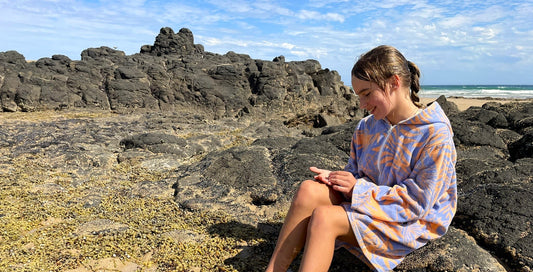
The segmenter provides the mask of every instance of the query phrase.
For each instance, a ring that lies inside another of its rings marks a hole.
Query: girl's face
[[[392,108],[392,104],[390,99],[380,87],[375,83],[369,81],[365,81],[352,76],[352,86],[356,95],[359,97],[360,103],[360,107],[364,109],[373,114],[376,119],[384,119],[390,113]]]

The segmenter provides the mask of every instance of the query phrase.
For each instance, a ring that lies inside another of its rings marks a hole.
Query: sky
[[[270,60],[282,55],[288,61],[314,59],[320,61],[322,68],[338,71],[344,84],[350,85],[350,70],[360,55],[379,45],[392,45],[401,51],[407,59],[417,64],[422,72],[421,85],[512,84],[533,84],[533,0],[473,0],[465,1],[445,0],[439,1],[417,0],[310,0],[306,1],[294,0],[185,0],[179,1],[159,0],[0,0],[0,52],[15,50],[24,55],[27,61],[59,54],[78,61],[82,51],[88,48],[106,46],[123,51],[128,55],[139,53],[142,45],[153,44],[162,27],[171,27],[176,33],[182,28],[188,28],[193,32],[195,44],[203,44],[205,51],[222,54],[232,51],[250,56],[255,59]]]

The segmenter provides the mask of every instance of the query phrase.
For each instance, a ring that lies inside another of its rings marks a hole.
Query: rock
[[[174,187],[176,200],[183,205],[194,210],[213,210],[220,209],[225,206],[231,206],[234,211],[239,213],[241,218],[246,222],[256,221],[265,212],[269,213],[268,207],[260,208],[263,212],[258,212],[257,206],[270,205],[276,203],[280,194],[276,178],[271,172],[271,164],[268,150],[260,146],[253,146],[248,148],[238,147],[217,153],[193,165],[186,170],[184,176],[179,177]],[[207,192],[204,188],[211,188]],[[203,197],[198,199],[199,194]]]
[[[129,229],[128,225],[116,222],[106,219],[97,219],[99,220],[90,221],[86,223],[79,226],[75,232],[75,234],[80,236],[93,235],[112,235],[121,232],[123,232]]]
[[[126,149],[136,148],[147,148],[153,152],[158,153],[178,153],[170,146],[174,145],[179,146],[185,146],[187,142],[185,139],[172,135],[167,134],[155,133],[144,133],[137,135],[131,136],[121,140],[120,144]]]
[[[435,100],[441,107],[447,116],[450,116],[456,114],[460,112],[457,105],[455,103],[448,101],[444,95],[441,95]],[[431,103],[427,105],[429,106]]]
[[[491,123],[493,119],[494,120],[499,118],[503,118],[503,120],[505,120],[505,118],[502,114],[495,111],[485,109],[481,107],[471,107],[466,110],[459,113],[456,113],[455,116],[460,116],[462,120],[463,119],[471,121],[477,121],[482,123],[487,124]],[[502,121],[498,122],[493,122],[502,125],[499,127],[507,127],[506,121]]]
[[[113,110],[119,112],[144,111],[197,112],[210,119],[226,117],[259,116],[286,114],[295,117],[323,113],[330,125],[350,120],[357,114],[356,103],[348,88],[341,82],[338,72],[320,68],[320,63],[314,60],[287,62],[280,56],[273,61],[255,60],[246,55],[230,52],[220,55],[204,51],[203,46],[195,44],[192,32],[184,27],[177,33],[167,27],[161,29],[152,46],[143,46],[140,53],[126,56],[124,52],[107,47],[91,48],[82,51],[80,61],[73,61],[63,55],[55,55],[50,58],[43,58],[33,63],[26,63],[23,56],[14,51],[4,52],[0,56],[0,99],[1,111],[36,111],[50,109],[83,108]]]
[[[22,54],[21,54],[16,51],[8,51],[4,52],[0,52],[0,62],[6,64],[5,68],[16,70],[24,69],[27,63],[26,60]]]
[[[102,200],[102,197],[98,194],[93,194],[86,196],[83,200],[83,207],[86,208],[90,208],[97,207],[101,204]]]
[[[473,146],[486,145],[502,149],[506,149],[506,146],[504,142],[496,132],[496,129],[486,124],[476,121],[471,121],[465,120],[457,116],[453,116],[449,118],[451,119],[454,135],[454,140],[456,144]]]
[[[319,127],[334,126],[342,124],[341,119],[340,121],[337,117],[328,115],[326,114],[319,114],[316,118],[314,125],[314,127]]]
[[[162,154],[164,155],[159,155],[146,157],[142,159],[140,166],[154,172],[163,171],[167,171],[175,169],[183,165],[180,160],[178,160],[177,156],[170,154]],[[187,159],[185,156],[183,159]]]
[[[488,103],[482,106],[483,108],[488,110],[495,111],[503,115],[506,119],[509,125],[509,128],[523,134],[525,129],[531,126],[531,116],[533,113],[533,102],[523,102],[525,103],[517,102],[503,104],[495,103]]]
[[[135,263],[121,260],[120,258],[102,258],[104,259],[93,260],[89,262],[85,265],[79,267],[75,269],[65,270],[67,272],[83,272],[100,271],[104,271],[112,269],[113,271],[128,272],[133,272],[141,270],[141,266]]]
[[[504,141],[505,145],[506,143],[509,147],[509,144],[514,142],[522,138],[522,135],[512,130],[508,129],[497,129],[496,131],[497,135]]]
[[[203,52],[203,47],[199,45],[194,45],[194,40],[192,32],[188,28],[183,28],[176,34],[170,27],[165,27],[160,30],[160,34],[156,38],[156,40],[153,46],[145,46],[141,49],[141,53],[147,53],[159,56],[164,55],[171,54],[186,55]]]
[[[469,232],[479,242],[493,251],[509,265],[515,269],[523,269],[520,271],[529,271],[533,267],[532,250],[530,246],[533,242],[533,237],[531,230],[533,211],[529,205],[533,196],[533,186],[528,179],[527,183],[501,184],[485,184],[478,187],[470,193],[461,197],[458,202],[459,204],[457,214],[454,220],[454,225]],[[527,166],[531,169],[531,165]]]
[[[65,192],[65,190],[61,185],[52,183],[45,183],[47,184],[42,184],[36,185],[29,191],[33,193],[50,194],[59,194]]]
[[[250,190],[257,191],[263,188],[271,188],[277,185],[276,179],[257,173],[263,173],[270,172],[271,169],[268,150],[262,147],[256,146],[248,148],[233,148],[214,156],[215,159],[206,165],[204,173],[207,182],[211,184],[216,184],[225,185],[238,188],[246,191]]]
[[[510,160],[512,161],[516,161],[517,159],[524,158],[528,157],[531,158],[533,157],[533,131],[530,131],[517,141],[513,142],[508,145],[509,151],[511,155]]]
[[[133,185],[131,191],[132,195],[147,198],[147,197],[154,198],[163,198],[171,199],[174,194],[174,190],[172,187],[173,182],[174,181],[170,182],[163,180],[154,182],[150,181],[143,181]]]
[[[407,256],[405,260],[394,270],[396,271],[473,271],[502,272],[507,271],[490,253],[479,246],[474,239],[465,232],[454,227],[450,227],[447,233],[441,238],[430,242],[425,246]]]
[[[95,48],[90,48],[83,51],[82,50],[81,56],[81,60],[84,61],[92,61],[92,60],[96,61],[106,59],[111,60],[109,61],[117,60],[125,56],[125,54],[123,51],[115,50],[105,46],[101,46],[103,47]]]
[[[163,234],[163,237],[164,236],[176,242],[185,243],[200,243],[206,238],[205,235],[200,234],[190,230],[175,230]]]
[[[15,101],[15,98],[20,85],[20,83],[16,74],[7,74],[5,75],[0,75],[0,78],[2,78],[2,86],[0,86],[0,99],[2,110],[6,112],[14,112],[18,110],[18,106]]]

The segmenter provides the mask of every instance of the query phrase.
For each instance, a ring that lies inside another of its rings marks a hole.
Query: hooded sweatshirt
[[[357,181],[354,187],[351,202],[344,205],[358,245],[342,245],[376,271],[390,271],[400,263],[407,254],[424,245],[430,240],[440,237],[445,234],[455,214],[457,201],[456,175],[455,170],[456,154],[450,122],[438,103],[434,103],[414,116],[395,125],[391,125],[386,119],[379,120],[370,115],[360,121],[355,131],[352,141],[350,158],[345,169],[353,174]]]

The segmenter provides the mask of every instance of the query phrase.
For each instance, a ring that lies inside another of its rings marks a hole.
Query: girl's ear
[[[390,86],[391,91],[399,89],[401,86],[401,80],[399,76],[397,75],[392,75],[388,80],[389,88]]]

